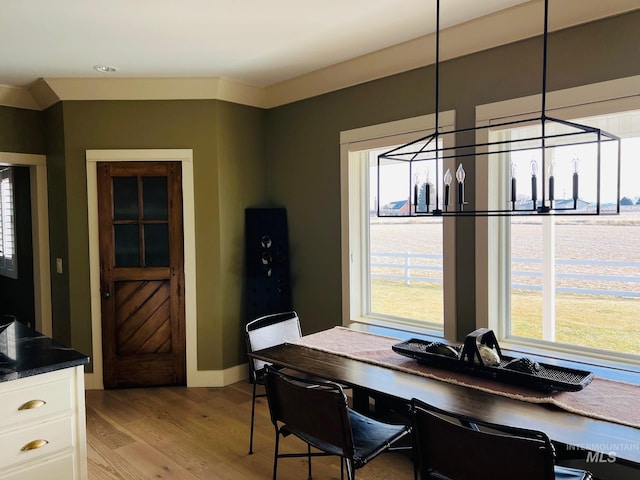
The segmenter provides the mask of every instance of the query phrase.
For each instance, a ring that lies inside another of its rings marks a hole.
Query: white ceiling
[[[272,85],[394,45],[427,35],[435,30],[435,0],[98,0],[0,0],[0,85],[27,86],[39,78],[150,77],[221,77],[260,87]],[[441,28],[445,28],[529,1],[525,0],[443,0],[441,8]],[[112,66],[118,71],[109,75],[92,70],[97,64]]]

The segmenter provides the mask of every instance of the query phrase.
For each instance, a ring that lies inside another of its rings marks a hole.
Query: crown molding
[[[4,85],[0,85],[0,105],[5,106],[12,107],[35,110],[40,110],[41,107],[36,100],[28,88]]]
[[[0,86],[0,104],[20,108],[42,110],[59,101],[70,100],[142,100],[217,99],[263,108],[271,108],[433,64],[435,60],[435,33],[419,38],[266,87],[250,86],[231,79],[215,77],[169,78],[43,78],[26,87]],[[543,34],[543,0],[532,0],[527,2],[441,31],[441,61],[466,55]],[[554,31],[639,9],[636,0],[574,0],[555,2],[549,8],[549,30]]]
[[[55,95],[39,96],[36,91],[34,94],[45,108],[58,101],[73,100],[153,100],[216,99],[245,104],[251,106],[262,107],[265,103],[265,92],[263,88],[250,86],[228,79],[215,77],[171,78],[42,78],[40,84],[45,83]]]

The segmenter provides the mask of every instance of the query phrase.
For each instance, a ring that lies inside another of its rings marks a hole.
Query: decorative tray
[[[579,391],[588,385],[595,375],[591,372],[537,362],[527,358],[510,357],[502,354],[493,331],[482,327],[468,335],[463,346],[452,345],[418,339],[412,339],[393,345],[392,349],[399,354],[416,360],[421,363],[449,370],[467,373],[476,376],[547,392],[554,391]]]

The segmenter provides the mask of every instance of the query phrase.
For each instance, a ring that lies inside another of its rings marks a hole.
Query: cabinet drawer
[[[47,455],[53,454],[64,449],[70,449],[73,444],[73,421],[71,416],[64,416],[52,421],[47,421],[24,428],[8,432],[0,436],[0,466],[10,466],[14,464],[36,460]]]
[[[4,430],[14,424],[28,422],[32,420],[60,413],[72,409],[72,392],[71,377],[58,375],[49,377],[49,381],[34,381],[30,378],[13,381],[8,383],[12,388],[8,390],[0,389],[0,431]]]
[[[47,479],[54,480],[71,480],[76,478],[73,473],[74,471],[75,460],[73,452],[47,459],[27,465],[23,465],[17,468],[7,471],[7,473],[0,473],[0,480],[43,480]]]

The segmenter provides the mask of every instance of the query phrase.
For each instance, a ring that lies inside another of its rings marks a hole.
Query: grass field
[[[631,298],[612,298],[587,295],[564,294],[556,296],[556,340],[563,343],[612,350],[622,353],[640,354],[640,300]],[[438,323],[442,323],[443,314],[442,291],[441,285],[416,283],[406,286],[402,281],[377,280],[372,283],[372,309],[377,312]],[[515,291],[512,296],[512,335],[538,339],[542,338],[542,306],[539,294],[522,291]]]
[[[626,353],[640,354],[640,305],[640,300],[632,298],[608,298],[590,295],[558,294],[556,298],[556,338],[558,342],[597,348],[603,348]],[[534,293],[519,291],[512,294],[512,318],[516,319],[512,326],[512,334],[530,338],[542,338],[542,306],[539,300],[540,296]]]

